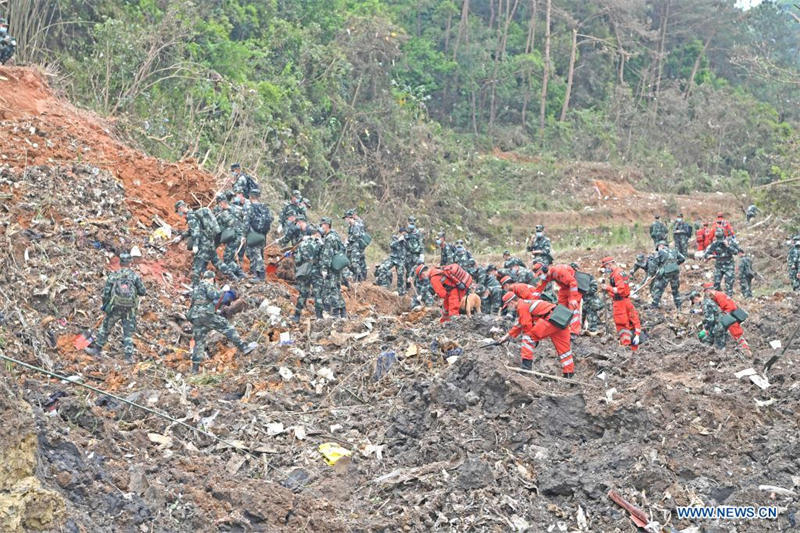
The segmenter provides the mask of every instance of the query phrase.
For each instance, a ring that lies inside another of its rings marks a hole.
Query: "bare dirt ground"
[[[219,336],[213,336],[202,374],[188,374],[187,352],[191,336],[183,287],[189,259],[184,249],[150,241],[154,213],[170,222],[174,195],[213,191],[212,178],[186,163],[172,168],[123,146],[91,116],[55,99],[31,70],[4,68],[0,70],[0,131],[0,197],[0,348],[4,354],[107,390],[217,436],[224,442],[121,402],[7,363],[0,374],[0,531],[636,531],[627,513],[606,497],[612,488],[647,514],[655,531],[780,531],[796,527],[800,478],[798,350],[792,346],[770,371],[766,390],[735,373],[751,367],[759,371],[774,352],[768,341],[786,338],[799,324],[795,299],[784,283],[784,238],[772,221],[749,229],[735,219],[742,244],[756,255],[756,267],[768,280],[755,282],[756,299],[740,302],[751,316],[744,326],[754,357],[746,359],[731,348],[717,352],[696,340],[699,316],[670,310],[641,311],[649,341],[634,355],[618,346],[608,315],[604,334],[577,340],[575,383],[516,373],[518,347],[482,349],[483,344],[511,326],[498,317],[475,316],[439,326],[437,310],[405,311],[409,301],[366,283],[347,291],[351,320],[287,323],[296,292],[283,279],[233,285],[246,296],[247,308],[232,321],[244,338],[262,344],[255,352],[241,357]],[[121,360],[119,330],[112,335],[105,357],[94,359],[74,349],[75,336],[98,325],[101,287],[117,252],[135,246],[143,253],[137,264],[149,291],[140,308],[136,364]],[[777,505],[777,521],[679,521],[677,505]],[[629,263],[637,250],[621,247],[611,250],[577,250],[556,260],[578,260],[589,271],[609,251]],[[559,375],[555,352],[546,341],[537,350],[535,371]],[[685,291],[708,278],[709,265],[689,260],[683,273]],[[330,466],[319,451],[322,444],[335,443],[352,453]],[[378,370],[379,355],[393,352],[396,360],[383,376]],[[166,168],[183,169],[167,179]],[[23,99],[18,84],[31,86]]]

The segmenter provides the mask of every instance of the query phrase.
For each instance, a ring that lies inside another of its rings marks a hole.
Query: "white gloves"
[[[640,339],[639,335],[635,335],[633,338],[632,343],[633,346],[638,346],[640,341]]]

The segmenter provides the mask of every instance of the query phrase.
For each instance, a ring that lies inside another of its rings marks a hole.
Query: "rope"
[[[154,415],[197,432],[211,438],[232,448],[243,451],[255,457],[260,457],[246,448],[223,439],[207,431],[150,408],[87,384],[73,380],[66,376],[23,362],[0,353],[0,359],[66,382],[72,385],[79,386],[99,394],[109,397],[126,404],[140,409]]]

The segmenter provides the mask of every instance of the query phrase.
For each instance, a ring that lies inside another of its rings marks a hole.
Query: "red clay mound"
[[[154,214],[174,225],[178,222],[173,207],[176,199],[185,199],[191,203],[194,197],[203,202],[211,201],[214,191],[214,180],[212,175],[200,169],[193,160],[168,163],[149,156],[124,144],[115,138],[110,124],[93,113],[79,109],[55,96],[41,73],[31,68],[0,66],[0,127],[4,133],[0,137],[0,163],[21,169],[26,166],[81,161],[109,171],[124,184],[129,209],[142,223],[149,225]]]

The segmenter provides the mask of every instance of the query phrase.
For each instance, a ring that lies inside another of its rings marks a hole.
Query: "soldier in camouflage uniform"
[[[692,305],[696,305],[702,301],[703,327],[706,336],[700,340],[703,342],[712,345],[719,349],[723,349],[726,344],[726,331],[722,324],[721,319],[723,312],[713,298],[711,298],[707,291],[704,291],[705,295],[701,295],[698,291],[693,291],[689,293],[688,298]],[[692,310],[692,313],[701,312]]]
[[[553,261],[551,243],[550,239],[544,235],[544,225],[537,225],[535,228],[535,235],[527,247],[527,249],[532,255],[533,262],[540,262],[547,266],[551,265]]]
[[[668,284],[671,286],[674,304],[677,309],[680,309],[682,303],[679,292],[680,288],[680,265],[685,261],[685,257],[675,249],[669,247],[665,241],[660,241],[657,246],[657,253],[652,261],[648,261],[648,275],[653,278],[651,289],[652,300],[651,308],[659,308],[661,298]]]
[[[504,269],[509,270],[516,264],[524,268],[525,264],[521,259],[512,256],[511,252],[506,249],[503,253],[503,258],[504,262],[503,267]]]
[[[323,281],[320,268],[321,234],[319,228],[313,227],[308,230],[309,234],[302,239],[294,255],[295,260],[297,288],[299,292],[294,315],[291,320],[298,322],[309,297],[313,297],[316,318],[322,319],[324,306],[323,297]],[[310,267],[304,267],[307,263]],[[304,273],[304,275],[297,274]]]
[[[102,309],[105,313],[105,317],[92,346],[86,349],[87,353],[97,356],[101,354],[111,329],[118,322],[122,323],[124,353],[126,361],[131,362],[135,351],[132,337],[136,330],[139,297],[146,295],[146,290],[140,277],[130,267],[132,260],[130,254],[124,253],[119,256],[121,267],[119,271],[110,273],[105,284],[102,297]]]
[[[320,253],[320,265],[323,282],[323,303],[325,309],[330,311],[334,317],[346,318],[346,305],[341,290],[343,270],[335,270],[334,265],[334,257],[340,254],[346,254],[346,249],[338,233],[332,229],[332,222],[330,218],[324,216],[319,223],[322,235],[322,245]]]
[[[688,243],[691,236],[692,236],[693,230],[692,226],[683,219],[683,215],[679,214],[673,225],[673,236],[675,244],[675,247],[680,254],[687,258],[688,255]]]
[[[175,204],[176,211],[180,216],[185,217],[188,229],[180,235],[178,240],[190,237],[190,248],[194,254],[192,269],[192,282],[196,283],[200,278],[208,263],[211,262],[217,270],[230,276],[234,275],[228,268],[224,262],[219,260],[216,250],[216,244],[219,233],[219,226],[211,210],[205,207],[195,210],[190,210],[184,201],[180,200]]]
[[[588,290],[582,293],[582,324],[586,322],[586,328],[589,333],[593,333],[597,331],[599,320],[599,313],[604,307],[603,301],[598,291],[599,290],[598,283],[595,277],[588,273],[579,271],[578,263],[571,263],[570,265],[576,273],[576,278],[579,273],[590,277]]]
[[[474,278],[477,265],[471,253],[466,248],[463,240],[456,240],[454,262],[460,266]]]
[[[454,245],[447,242],[446,240],[444,231],[439,231],[437,241],[436,239],[436,244],[440,251],[440,266],[445,266],[455,262],[455,249]]]
[[[290,201],[284,203],[284,205],[279,216],[279,221],[282,231],[287,232],[287,224],[290,216],[296,216],[302,214],[307,220],[307,215],[306,208],[303,202],[303,198],[299,190],[293,190]]]
[[[432,306],[435,302],[436,296],[431,285],[429,278],[420,276],[420,274],[425,267],[425,264],[418,264],[413,271],[414,275],[412,276],[415,290],[415,295],[412,301],[412,308],[419,306]]]
[[[261,280],[265,279],[264,251],[266,244],[266,237],[270,230],[273,218],[269,208],[260,201],[260,190],[251,190],[251,199],[244,204],[244,226],[245,252],[250,264],[250,273]]]
[[[217,313],[217,309],[221,299],[221,293],[213,283],[214,272],[209,270],[204,272],[202,281],[193,285],[191,306],[187,316],[193,327],[193,336],[195,343],[191,356],[193,371],[197,371],[199,365],[205,358],[206,335],[213,330],[219,331],[227,338],[244,354],[252,352],[259,345],[254,342],[246,344],[242,341],[237,332],[226,318]]]
[[[755,277],[755,272],[752,263],[752,257],[748,254],[740,258],[738,276],[739,274],[740,287],[743,297],[752,298],[753,295],[751,286],[753,278]]]
[[[424,263],[423,244],[423,238],[415,224],[415,218],[412,216],[408,216],[408,231],[405,239],[406,249],[405,270],[408,276],[410,277],[417,265]],[[406,288],[410,289],[410,282],[407,282]]]
[[[482,304],[482,311],[487,314],[498,314],[502,306],[502,302],[503,290],[496,276],[497,272],[495,265],[489,264],[486,268],[479,272],[480,280],[480,284],[484,287],[485,291],[481,296]]]
[[[345,214],[344,219],[349,223],[348,232],[348,236],[346,246],[348,255],[350,262],[350,269],[353,274],[355,281],[364,281],[367,276],[367,268],[365,254],[365,249],[367,245],[366,239],[368,238],[364,222],[356,213],[355,209],[349,209]]]
[[[646,277],[649,270],[648,267],[649,262],[654,261],[655,254],[651,254],[650,256],[646,256],[643,252],[637,255],[631,274],[631,279],[635,275],[638,270],[643,270]]]
[[[375,279],[375,284],[388,289],[391,287],[392,279],[392,270],[393,264],[390,259],[385,259],[382,263],[375,265],[374,273]]]
[[[305,215],[301,214],[296,215],[292,214],[288,218],[286,222],[284,235],[278,240],[279,245],[284,246],[293,246],[299,243],[306,234],[306,227],[307,225]]]
[[[244,277],[244,274],[239,265],[235,260],[235,255],[241,243],[242,222],[238,212],[229,203],[226,195],[221,194],[216,197],[217,204],[214,209],[214,213],[220,229],[220,234],[222,238],[227,238],[230,234],[230,240],[219,243],[224,247],[223,256],[223,263],[225,270],[231,277],[238,278]]]
[[[524,283],[530,285],[539,285],[534,275],[530,270],[523,266],[517,263],[514,263],[510,270],[512,279],[517,283]]]
[[[406,272],[405,267],[406,263],[407,251],[405,240],[406,232],[406,228],[400,228],[399,235],[393,235],[390,245],[390,254],[388,260],[395,270],[397,279],[397,294],[403,296],[406,292]]]
[[[254,193],[261,193],[260,187],[256,180],[251,176],[243,171],[239,163],[235,163],[231,165],[231,171],[233,175],[234,181],[232,189],[235,194],[242,194],[245,199],[248,199],[252,197]]]
[[[715,239],[705,251],[704,255],[704,259],[715,258],[716,262],[714,274],[714,286],[715,290],[721,290],[721,286],[723,278],[725,279],[725,293],[729,296],[733,295],[735,272],[734,256],[742,252],[734,238],[726,238],[722,228],[717,228],[715,232]]]
[[[668,228],[660,219],[660,215],[654,215],[654,222],[651,224],[649,232],[652,239],[656,248],[660,241],[667,241]]]
[[[800,290],[800,235],[795,235],[793,238],[793,244],[789,251],[787,258],[788,270],[788,274],[794,291]]]

